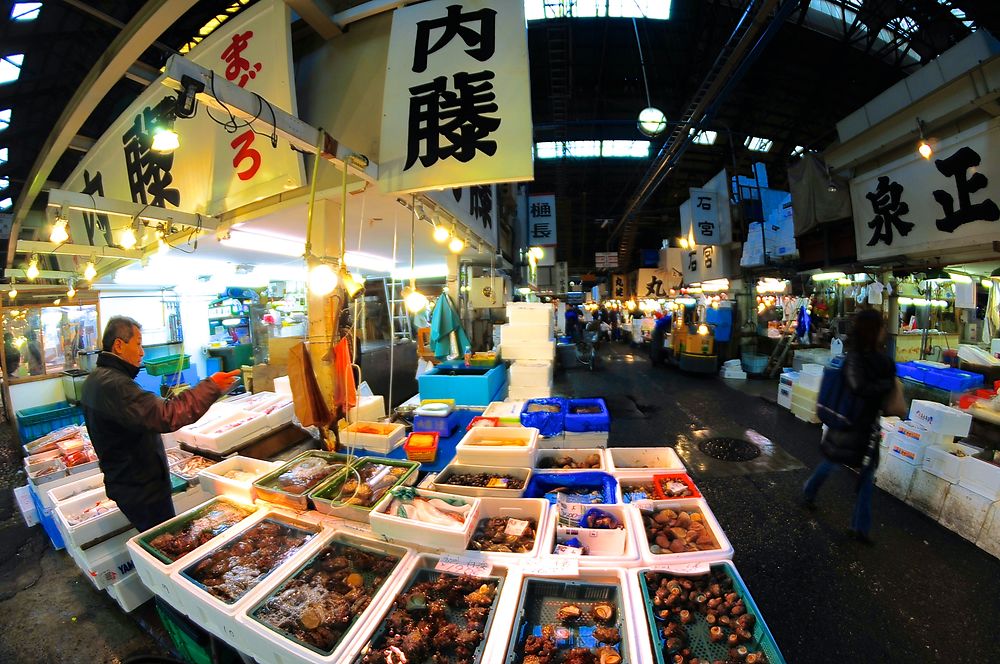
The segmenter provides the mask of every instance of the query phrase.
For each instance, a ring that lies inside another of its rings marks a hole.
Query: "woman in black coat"
[[[879,311],[863,310],[856,314],[842,373],[847,389],[862,401],[863,407],[855,422],[848,429],[834,430],[825,428],[820,446],[824,458],[804,485],[803,497],[806,507],[814,508],[817,492],[834,468],[842,464],[859,471],[858,492],[850,530],[851,535],[866,543],[871,543],[869,536],[871,525],[871,501],[878,458],[879,417],[885,402],[895,387],[896,375],[895,362],[883,351],[886,334],[885,323]]]

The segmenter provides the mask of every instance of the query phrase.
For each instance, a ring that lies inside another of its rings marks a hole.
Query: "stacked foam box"
[[[519,400],[537,397],[550,397],[552,388],[552,374],[555,351],[553,307],[549,304],[541,303],[511,303],[506,306],[508,323],[500,328],[500,349],[503,359],[512,360],[508,398]]]
[[[784,371],[779,378],[779,383],[778,387],[777,400],[778,405],[790,410],[792,405],[792,391],[799,378],[799,372],[795,371]]]

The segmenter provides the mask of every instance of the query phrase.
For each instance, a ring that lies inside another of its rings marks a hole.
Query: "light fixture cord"
[[[410,247],[411,284],[411,290],[416,291],[415,280],[415,220],[416,216],[415,207],[415,196],[411,195],[411,203],[410,207],[411,213],[411,224]]]
[[[340,268],[346,269],[345,261],[346,241],[347,207],[347,187],[348,159],[351,157],[347,157],[343,163],[342,190],[341,221],[340,254]]]
[[[308,269],[308,263],[312,255],[312,246],[311,242],[312,234],[314,211],[314,207],[317,184],[318,170],[323,140],[324,131],[321,127],[319,130],[319,139],[316,146],[310,184],[310,190],[307,211],[307,223],[305,249],[305,257]]]
[[[633,17],[632,22],[638,50],[640,62],[647,102],[647,107],[652,107],[651,99],[649,89],[644,58],[637,26],[637,22],[635,17]]]
[[[390,274],[390,293],[388,305],[390,317],[390,369],[388,395],[389,409],[391,413],[393,406],[393,402],[392,398],[393,392],[394,360],[396,303],[394,301],[396,298],[396,279]],[[398,207],[394,207],[394,224],[392,258],[392,265],[394,270],[396,264],[397,252],[398,226]]]

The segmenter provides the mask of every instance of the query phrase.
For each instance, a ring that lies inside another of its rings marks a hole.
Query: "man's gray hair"
[[[135,320],[126,316],[113,316],[108,322],[105,329],[102,340],[102,349],[106,352],[112,352],[115,340],[120,339],[127,344],[133,336],[135,330],[142,330],[141,325]]]

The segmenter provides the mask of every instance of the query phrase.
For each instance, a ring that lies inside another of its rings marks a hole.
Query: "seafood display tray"
[[[214,465],[199,471],[200,483],[203,489],[210,494],[218,496],[228,496],[241,501],[252,502],[255,497],[255,490],[253,484],[255,480],[277,468],[279,463],[266,461],[237,455],[228,458]],[[225,474],[234,470],[251,473],[257,476],[252,480],[239,480],[225,477]]]
[[[473,538],[478,528],[478,523],[489,518],[505,517],[525,520],[532,519],[536,520],[534,541],[530,551],[526,553],[480,551],[470,548],[464,555],[471,556],[481,556],[492,559],[522,560],[538,556],[544,549],[544,545],[548,537],[549,512],[550,506],[544,499],[502,498],[485,497],[480,499],[480,507],[477,522],[473,529]]]
[[[290,492],[277,487],[269,486],[271,482],[276,481],[285,471],[290,469],[306,458],[311,456],[318,457],[334,465],[340,464],[345,467],[354,459],[346,455],[314,450],[310,450],[292,459],[272,472],[257,479],[253,484],[256,498],[281,506],[297,510],[306,510],[310,508],[309,492],[315,489],[333,475],[340,472],[343,468],[334,468],[325,476],[308,489],[300,493]]]
[[[753,639],[747,646],[765,653],[768,664],[785,664],[785,660],[739,573],[730,561],[720,561],[700,565],[662,566],[655,569],[644,568],[632,571],[631,581],[638,584],[638,591],[644,606],[648,633],[657,664],[670,664],[665,651],[665,644],[660,627],[667,623],[654,615],[652,599],[646,579],[647,574],[665,574],[677,577],[698,577],[714,572],[724,572],[732,581],[734,590],[744,602],[748,613],[754,615],[756,620],[753,630]],[[725,644],[713,643],[709,638],[709,625],[700,614],[695,613],[694,621],[686,626],[689,647],[693,655],[705,662],[718,660],[727,661],[729,649]]]
[[[605,450],[607,467],[612,471],[639,471],[652,470],[672,472],[687,472],[683,463],[673,448],[665,447],[640,447],[624,448],[610,447]]]
[[[607,471],[605,455],[605,450],[598,448],[553,448],[551,449],[541,449],[537,452],[535,468],[538,472],[553,473],[581,472],[590,470],[597,471]],[[578,463],[593,455],[597,455],[600,464],[593,468],[567,468],[547,467],[543,465],[547,459],[558,459],[566,456]]]
[[[641,558],[633,521],[627,514],[632,509],[624,505],[605,504],[593,506],[611,514],[624,525],[622,552],[615,555],[583,555],[575,557],[581,567],[612,567],[636,564]],[[544,533],[545,540],[539,555],[565,559],[566,556],[553,553],[560,535],[564,535],[568,538],[576,537],[586,546],[590,538],[602,537],[603,529],[592,529],[576,526],[560,526],[558,508],[553,506],[547,515]]]
[[[724,531],[706,502],[703,498],[680,498],[667,500],[643,501],[634,503],[627,512],[633,520],[633,527],[639,546],[641,557],[647,564],[676,564],[692,562],[706,562],[732,559],[734,550]],[[654,511],[669,509],[679,512],[696,510],[702,514],[705,525],[720,548],[701,551],[674,553],[652,553],[642,518],[642,511],[648,508]]]
[[[478,523],[482,499],[474,497],[454,496],[421,489],[416,489],[417,494],[428,499],[438,498],[445,499],[459,498],[472,505],[461,530],[387,513],[393,499],[386,499],[370,512],[370,521],[373,532],[392,542],[414,545],[423,548],[429,548],[458,553],[464,552]]]
[[[391,489],[396,486],[411,486],[416,482],[420,463],[375,457],[361,457],[350,463],[349,467],[336,472],[316,486],[307,496],[314,505],[316,510],[322,513],[350,520],[367,523],[373,510],[388,496]],[[340,499],[340,488],[356,471],[368,464],[376,464],[405,469],[396,481],[385,490],[383,494],[369,506],[349,504]]]
[[[451,463],[434,478],[434,490],[459,495],[482,497],[521,498],[525,489],[531,478],[533,470],[529,468],[505,467]],[[518,489],[491,487],[479,487],[453,484],[447,483],[451,476],[458,474],[479,474],[481,473],[503,475],[507,475],[522,482],[522,487]]]

